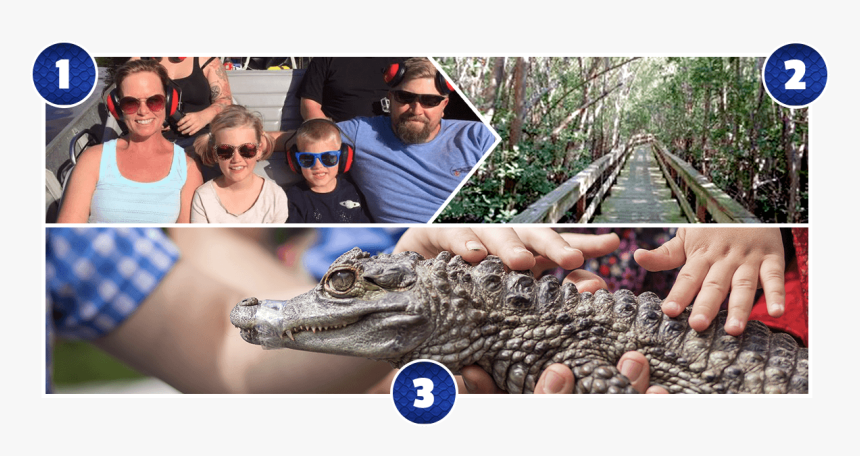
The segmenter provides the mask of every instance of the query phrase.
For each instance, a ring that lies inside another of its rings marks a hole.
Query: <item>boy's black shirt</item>
[[[289,213],[287,223],[370,223],[371,221],[364,198],[351,180],[346,175],[338,175],[336,188],[332,192],[326,193],[319,193],[313,192],[305,181],[300,182],[287,190]]]

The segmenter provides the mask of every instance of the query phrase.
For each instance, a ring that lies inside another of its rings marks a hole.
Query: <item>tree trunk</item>
[[[513,149],[513,147],[517,145],[521,138],[523,125],[526,114],[525,109],[525,98],[527,73],[526,62],[524,58],[518,57],[516,61],[514,73],[514,107],[515,115],[511,127],[509,139],[509,148]]]
[[[790,183],[789,187],[788,210],[788,223],[796,223],[800,220],[798,220],[796,208],[799,194],[799,186],[800,154],[793,139],[796,126],[794,119],[794,109],[787,109],[787,112],[783,111],[783,145],[789,170],[789,177]]]
[[[486,102],[485,106],[486,118],[491,120],[499,107],[502,91],[505,79],[505,57],[495,57],[493,60],[493,68],[489,83],[485,89],[483,98]]]
[[[708,146],[709,124],[711,88],[710,84],[706,84],[704,92],[703,109],[703,124],[701,138],[701,145],[703,165],[702,166],[702,174],[711,181],[710,172],[711,165],[709,162]]]

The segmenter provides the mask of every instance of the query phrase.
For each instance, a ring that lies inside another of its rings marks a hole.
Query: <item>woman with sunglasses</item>
[[[242,106],[232,105],[227,107],[212,120],[208,144],[201,155],[204,165],[211,166],[217,163],[223,175],[201,185],[195,192],[192,202],[191,223],[284,223],[288,215],[287,196],[282,188],[274,182],[256,175],[254,169],[257,162],[269,157],[273,150],[271,141],[264,133],[261,119]]]
[[[167,110],[175,110],[175,105],[167,103],[174,98],[168,95],[169,79],[164,69],[156,61],[130,61],[119,67],[115,74],[116,89],[108,98],[108,106],[114,116],[125,123],[129,133],[118,139],[86,149],[79,157],[64,195],[58,219],[58,223],[188,223],[190,218],[191,196],[202,181],[200,170],[195,160],[185,154],[182,148],[166,140],[161,133]]]
[[[209,133],[209,125],[213,118],[227,106],[232,105],[232,95],[227,74],[219,58],[215,57],[144,57],[143,60],[154,60],[164,67],[170,79],[181,91],[181,102],[182,118],[171,125],[171,129],[164,131],[165,138],[186,148],[192,144],[195,137]]]

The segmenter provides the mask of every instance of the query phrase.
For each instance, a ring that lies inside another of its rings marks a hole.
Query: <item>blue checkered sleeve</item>
[[[117,327],[134,312],[172,267],[180,256],[178,250],[160,229],[134,228],[88,228],[48,228],[46,234],[46,290],[50,316],[57,335],[65,338],[94,339],[106,334]]]

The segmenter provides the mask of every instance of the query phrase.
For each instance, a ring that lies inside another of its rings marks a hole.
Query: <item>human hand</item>
[[[620,242],[618,236],[613,233],[602,235],[591,235],[568,233],[560,234],[548,228],[490,228],[410,228],[401,238],[393,252],[415,251],[428,258],[434,257],[440,252],[446,250],[461,256],[466,262],[475,263],[481,261],[489,254],[498,256],[506,266],[512,270],[523,270],[530,269],[537,275],[545,270],[559,266],[569,270],[580,267],[586,259],[604,255],[616,249]],[[582,270],[575,270],[566,279],[574,282],[580,292],[593,292],[606,286],[605,282],[595,274]]]
[[[666,390],[659,386],[649,386],[650,378],[650,371],[649,364],[645,356],[638,352],[632,351],[623,355],[617,365],[618,370],[629,379],[633,387],[640,393],[653,394],[667,394]],[[574,392],[575,379],[572,370],[563,364],[557,363],[549,366],[541,375],[535,387],[535,394],[569,394]],[[459,391],[473,394],[504,393],[496,385],[490,375],[478,366],[468,366],[460,370],[465,389]]]
[[[210,123],[214,116],[210,116],[202,112],[195,112],[193,113],[186,113],[177,123],[177,128],[179,132],[185,135],[193,135]]]
[[[756,289],[763,286],[769,315],[777,317],[783,314],[785,299],[784,272],[785,265],[784,252],[780,233],[778,228],[680,228],[673,239],[654,250],[640,249],[633,253],[635,261],[649,271],[660,271],[676,268],[683,265],[671,290],[662,305],[662,311],[672,318],[678,315],[693,301],[693,308],[687,323],[696,331],[704,331],[717,314],[722,303],[729,293],[728,312],[724,331],[736,337],[743,332],[754,302]]]

